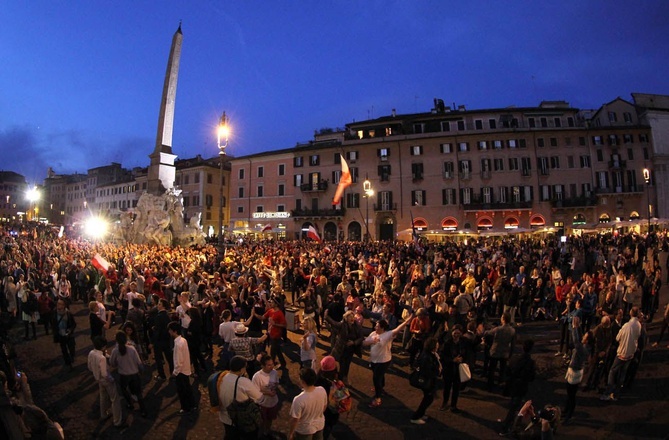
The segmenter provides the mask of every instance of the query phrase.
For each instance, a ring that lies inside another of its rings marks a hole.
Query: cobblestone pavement
[[[91,348],[88,326],[87,310],[79,303],[72,306],[77,322],[77,356],[73,370],[64,369],[59,347],[41,329],[37,341],[21,341],[22,327],[16,326],[12,332],[18,357],[17,364],[28,376],[36,402],[64,427],[67,439],[201,439],[222,438],[223,430],[216,414],[211,412],[204,377],[195,380],[193,386],[200,400],[200,411],[196,414],[179,418],[177,414],[179,406],[175,385],[170,381],[160,383],[152,379],[152,370],[144,373],[144,390],[149,416],[143,419],[137,410],[127,415],[128,428],[122,433],[113,427],[110,420],[99,420],[98,388],[86,366],[86,357]],[[426,425],[416,426],[409,422],[412,411],[419,405],[421,393],[408,385],[407,357],[398,353],[386,379],[386,396],[380,408],[369,408],[372,382],[367,362],[356,357],[349,376],[355,400],[352,410],[342,416],[333,433],[335,439],[398,439],[475,438],[479,439],[498,438],[498,420],[506,414],[507,399],[500,394],[485,392],[481,379],[475,376],[470,391],[461,394],[459,403],[462,413],[440,412],[441,391],[427,413],[429,419]],[[576,415],[571,425],[560,427],[557,437],[593,439],[669,438],[669,351],[665,344],[646,352],[635,382],[617,403],[600,403],[597,393],[578,391]],[[535,322],[518,329],[520,336],[532,334],[538,342],[534,352],[540,372],[528,395],[539,405],[551,402],[563,406],[566,396],[564,374],[566,369],[561,357],[553,357],[557,344],[557,327],[555,322]],[[298,362],[289,362],[288,376],[282,379],[283,406],[274,427],[278,433],[288,433],[290,400],[300,391],[296,384]],[[293,361],[299,360],[298,334],[288,332],[292,343],[286,344],[285,351]],[[659,321],[657,316],[650,328],[651,337],[654,341],[659,331]],[[324,340],[319,340],[319,353],[329,346]],[[664,286],[662,296],[665,305],[669,289]],[[108,335],[112,341],[116,325]]]

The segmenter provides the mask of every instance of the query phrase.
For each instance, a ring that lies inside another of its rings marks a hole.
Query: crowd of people
[[[519,328],[534,320],[545,320],[560,329],[561,339],[556,355],[564,359],[567,399],[558,411],[548,411],[546,433],[575,416],[577,390],[599,392],[603,401],[615,402],[632,382],[647,344],[646,325],[659,312],[662,275],[658,254],[668,246],[666,233],[643,236],[630,234],[571,237],[565,244],[553,237],[448,241],[443,243],[361,242],[329,243],[327,247],[310,241],[247,241],[220,252],[213,246],[190,248],[122,245],[59,238],[47,228],[17,237],[4,230],[0,254],[0,301],[4,329],[22,326],[26,345],[43,331],[61,347],[64,368],[73,368],[77,344],[91,347],[86,365],[99,385],[101,418],[111,417],[117,429],[125,429],[122,405],[148,418],[154,410],[144,403],[141,372],[152,367],[155,381],[174,380],[183,416],[198,410],[190,380],[209,377],[212,362],[227,372],[217,384],[220,418],[228,438],[273,437],[272,425],[281,405],[277,386],[288,374],[286,357],[287,305],[300,309],[299,382],[303,392],[292,400],[289,438],[328,438],[340,415],[327,404],[334,384],[360,387],[350,377],[352,359],[368,349],[374,390],[369,407],[383,407],[385,376],[400,351],[406,353],[411,375],[420,378],[421,402],[409,420],[418,426],[427,423],[426,411],[441,390],[439,410],[457,413],[460,392],[469,385],[462,366],[481,376],[486,390],[510,396],[508,416],[501,419],[500,434],[510,434],[535,374],[532,332],[520,339]],[[249,399],[259,405],[259,423],[249,430],[229,408]],[[80,302],[89,308],[90,339],[75,338],[76,320],[69,308]],[[7,399],[19,408],[17,371],[9,360],[2,364]],[[661,342],[669,322],[669,308],[663,311],[663,327],[655,346]],[[315,349],[319,340],[329,348],[322,354]],[[18,414],[23,431],[32,430]]]

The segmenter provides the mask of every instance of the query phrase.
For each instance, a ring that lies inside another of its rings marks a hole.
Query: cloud
[[[33,182],[37,180],[41,180],[40,176],[46,173],[47,166],[42,157],[42,150],[39,145],[37,134],[29,126],[13,126],[0,131],[0,156],[4,158],[2,168],[6,171],[13,171],[25,176],[28,182]]]

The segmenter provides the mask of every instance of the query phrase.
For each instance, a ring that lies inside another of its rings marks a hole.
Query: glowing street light
[[[91,217],[84,223],[84,230],[85,234],[91,238],[96,240],[101,239],[108,233],[109,225],[107,221],[99,217]]]
[[[218,215],[219,219],[218,226],[218,243],[222,244],[223,240],[223,236],[222,232],[223,228],[223,186],[224,182],[223,165],[223,158],[225,155],[225,149],[227,149],[230,132],[229,121],[224,111],[219,121],[217,133],[217,144],[219,151],[220,173],[219,204],[219,210]]]
[[[41,195],[39,191],[36,186],[31,187],[26,193],[26,198],[30,204],[30,210],[32,210],[32,218],[29,216],[27,216],[28,220],[35,219],[37,210],[36,205],[37,201],[39,201]]]
[[[646,186],[647,202],[648,224],[648,234],[650,234],[651,224],[651,216],[650,193],[650,182],[651,180],[650,175],[650,171],[648,168],[644,168],[643,171],[643,176]]]
[[[366,242],[370,241],[369,226],[369,199],[374,195],[374,191],[371,186],[371,182],[367,179],[363,182],[363,190],[365,193],[364,197],[366,198]]]

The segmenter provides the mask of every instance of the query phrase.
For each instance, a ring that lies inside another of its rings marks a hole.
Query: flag
[[[110,263],[106,260],[99,254],[96,254],[93,258],[91,262],[94,267],[101,270],[106,273],[110,267]]]
[[[59,232],[58,234],[58,238],[62,238],[63,236],[64,230],[64,226],[60,226]]]
[[[271,232],[272,228],[273,227],[269,224],[263,227],[261,232],[263,233],[267,232]]]
[[[333,200],[333,205],[338,205],[340,202],[345,188],[352,184],[352,177],[347,163],[343,156],[341,156],[341,164],[342,168],[338,186],[335,193]]]
[[[307,236],[312,239],[320,243],[322,241],[318,233],[314,227],[313,226],[309,226],[307,233]]]
[[[415,247],[418,252],[422,252],[422,247],[420,246],[419,239],[419,235],[417,230],[415,226],[413,215],[411,211],[410,212],[411,218],[412,236],[413,242]]]

